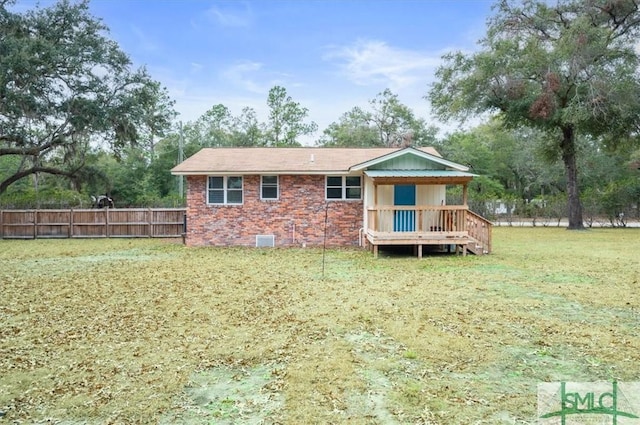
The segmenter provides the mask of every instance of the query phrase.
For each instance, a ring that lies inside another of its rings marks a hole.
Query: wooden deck
[[[487,220],[468,210],[466,206],[455,205],[449,206],[381,206],[368,208],[368,224],[365,234],[366,239],[376,258],[380,246],[406,245],[416,247],[417,257],[422,258],[423,246],[430,245],[455,247],[455,252],[464,255],[469,251],[477,255],[482,255],[491,252],[491,232],[492,224]]]

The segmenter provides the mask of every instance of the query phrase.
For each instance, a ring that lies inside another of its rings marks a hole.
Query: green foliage
[[[410,146],[433,146],[436,140],[437,128],[426,124],[425,120],[416,117],[411,109],[399,101],[397,95],[386,89],[369,102],[371,109],[366,111],[358,107],[356,107],[340,116],[339,121],[331,124],[324,131],[323,137],[316,143],[326,147],[371,147],[376,146],[393,147]]]
[[[640,124],[640,80],[638,70],[639,58],[635,48],[640,30],[640,11],[633,0],[600,3],[591,1],[563,0],[550,7],[547,3],[528,0],[518,2],[499,0],[489,24],[486,37],[480,41],[481,50],[473,54],[452,53],[445,56],[445,63],[436,73],[437,79],[428,96],[437,115],[443,119],[466,118],[482,113],[499,113],[505,125],[515,129],[522,126],[539,129],[548,134],[552,144],[546,144],[546,152],[562,159],[566,173],[566,191],[569,201],[569,228],[582,228],[582,209],[579,198],[576,136],[589,135],[609,147],[632,138]]]
[[[287,95],[286,89],[281,86],[274,86],[269,92],[267,102],[269,113],[268,121],[266,125],[266,137],[265,142],[267,146],[300,146],[299,137],[309,135],[313,133],[317,130],[317,124],[313,122],[306,123],[305,120],[308,115],[308,109],[293,101],[291,97]]]
[[[66,189],[54,186],[44,184],[37,190],[33,186],[22,188],[16,191],[14,186],[0,196],[0,209],[24,209],[59,208],[89,208],[91,205],[91,199],[74,190]]]
[[[612,225],[626,226],[626,221],[631,218],[637,218],[638,214],[638,206],[640,202],[640,180],[636,178],[623,181],[613,182],[607,187],[601,197],[600,201],[603,211],[606,215]]]
[[[317,144],[327,147],[365,147],[380,146],[380,141],[377,133],[370,123],[372,119],[370,112],[367,112],[358,107],[354,107],[353,109],[341,115],[338,122],[333,122],[324,130],[323,135]]]
[[[638,168],[640,152],[637,148],[640,105],[637,52],[632,48],[638,35],[639,12],[630,0],[601,3],[564,0],[554,6],[528,0],[521,2],[499,1],[478,54],[451,53],[438,71],[439,79],[428,94],[437,114],[443,119],[473,117],[480,113],[497,112],[499,117],[468,131],[449,134],[437,141],[437,129],[417,116],[388,89],[376,95],[365,108],[354,107],[325,129],[318,146],[434,146],[448,159],[467,165],[478,176],[469,187],[469,203],[476,212],[491,214],[491,203],[519,201],[518,211],[540,219],[567,214],[559,196],[576,196],[579,181],[588,224],[605,215],[613,223],[622,211],[628,218],[638,213]],[[107,28],[89,13],[88,2],[62,2],[18,14],[0,0],[0,200],[2,206],[87,206],[91,196],[110,193],[118,206],[181,206],[178,179],[169,172],[179,161],[208,146],[296,146],[318,128],[308,120],[308,110],[292,99],[283,86],[272,87],[266,100],[270,112],[266,122],[260,122],[254,109],[246,107],[236,116],[224,104],[213,105],[205,114],[179,131],[171,125],[176,115],[167,92],[142,69],[133,69],[128,57],[107,35]],[[536,199],[536,209],[528,205]],[[461,191],[450,193],[461,198]]]
[[[231,145],[231,131],[233,119],[228,108],[222,104],[214,105],[214,106],[206,112],[191,126],[190,131],[196,133],[190,137],[198,137],[202,145],[206,147],[222,147]]]
[[[248,107],[243,108],[240,116],[234,119],[234,126],[231,137],[233,145],[243,147],[258,146],[264,141],[264,125],[259,124],[255,110]]]
[[[243,108],[240,116],[233,116],[231,112],[225,105],[219,104],[215,105],[195,121],[186,125],[184,131],[187,146],[210,147],[293,146],[299,146],[301,137],[309,135],[317,130],[317,125],[313,122],[306,122],[308,110],[288,96],[285,87],[275,86],[269,91],[267,102],[269,109],[269,116],[266,123],[259,123],[255,109],[248,107]]]
[[[193,123],[188,123],[185,127],[185,134],[187,139],[187,143],[196,145],[200,147],[229,147],[233,146],[244,147],[257,146],[264,143],[264,124],[259,123],[254,109],[248,107],[244,107],[240,116],[234,117],[226,106],[219,104],[215,105]]]
[[[0,193],[19,180],[36,173],[46,173],[76,179],[85,164],[86,155],[91,144],[103,142],[117,154],[130,145],[153,144],[153,136],[162,134],[173,117],[172,103],[158,83],[152,80],[145,69],[133,70],[129,59],[116,43],[105,36],[107,29],[99,20],[90,15],[87,1],[73,3],[63,0],[49,7],[33,9],[22,14],[9,11],[6,2],[0,2],[0,140],[0,155],[20,158],[0,182]]]

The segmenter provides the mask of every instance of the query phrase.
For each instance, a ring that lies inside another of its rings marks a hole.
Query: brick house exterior
[[[316,175],[287,175],[279,176],[280,190],[280,198],[276,200],[260,200],[260,176],[249,175],[244,177],[244,203],[240,205],[229,205],[215,206],[206,204],[207,181],[205,176],[187,176],[187,229],[185,241],[189,246],[256,246],[256,235],[274,235],[275,245],[284,247],[299,246],[322,246],[325,242],[325,214],[327,219],[326,246],[357,246],[359,242],[359,231],[362,225],[363,207],[362,200],[325,201],[325,177]]]
[[[186,176],[187,186],[186,226],[185,243],[189,246],[265,246],[288,247],[321,246],[358,246],[394,243],[428,244],[449,243],[443,238],[465,236],[462,227],[466,219],[466,184],[473,178],[464,166],[445,160],[433,148],[205,148],[172,169],[172,174]],[[448,208],[460,218],[456,229],[442,229],[446,205],[446,188],[448,184],[464,184],[464,208],[453,206]],[[400,217],[409,218],[411,228],[398,229],[394,223]],[[399,193],[406,193],[408,187],[410,204],[397,198]]]

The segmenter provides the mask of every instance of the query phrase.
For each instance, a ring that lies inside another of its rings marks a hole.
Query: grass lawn
[[[495,228],[493,255],[484,256],[374,257],[362,250],[326,250],[325,259],[320,249],[241,249],[187,248],[172,240],[66,240],[0,241],[0,423],[104,424],[108,423],[225,424],[535,424],[538,383],[561,381],[640,381],[640,229],[598,229],[576,232],[555,228]]]

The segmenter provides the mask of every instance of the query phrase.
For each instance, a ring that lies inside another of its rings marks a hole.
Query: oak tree
[[[28,176],[43,173],[76,178],[84,166],[85,155],[90,147],[102,143],[107,145],[116,155],[128,146],[147,143],[156,135],[161,134],[172,116],[172,105],[164,89],[148,75],[145,69],[133,69],[131,61],[115,42],[107,37],[107,28],[101,21],[90,14],[87,0],[76,3],[63,0],[49,7],[37,8],[21,13],[11,10],[12,2],[0,0],[0,157],[14,157],[15,161],[1,161],[12,166],[0,171],[0,195],[12,184]]]
[[[512,127],[525,126],[541,129],[547,136],[548,151],[563,161],[566,177],[569,229],[583,229],[582,208],[579,189],[577,136],[590,136],[609,148],[636,136],[640,125],[640,81],[638,53],[635,49],[640,31],[640,14],[637,0],[561,0],[552,3],[530,0],[517,1],[501,0],[494,7],[495,14],[489,19],[487,34],[480,42],[480,50],[470,54],[457,52],[446,55],[444,65],[437,70],[437,80],[427,95],[435,111],[440,118],[464,118],[485,113],[499,112],[505,124]]]

